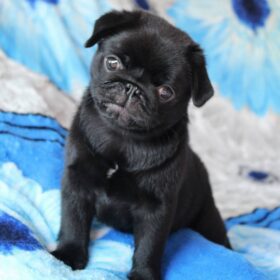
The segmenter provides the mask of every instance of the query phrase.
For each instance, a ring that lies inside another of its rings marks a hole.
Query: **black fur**
[[[74,269],[81,269],[85,267],[88,259],[88,249],[90,225],[94,217],[107,224],[120,230],[134,233],[136,247],[129,279],[138,280],[150,280],[161,279],[161,259],[167,237],[172,232],[184,227],[192,228],[213,242],[230,247],[224,225],[213,199],[206,169],[198,157],[189,147],[187,124],[187,105],[191,98],[196,106],[201,106],[214,94],[206,71],[204,57],[200,48],[190,37],[158,17],[146,12],[111,12],[98,19],[91,37],[86,44],[87,48],[98,42],[98,49],[92,65],[92,79],[74,119],[68,138],[66,164],[63,181],[62,196],[62,218],[58,249],[52,253]],[[104,58],[111,54],[116,55],[122,62],[122,70],[108,71],[104,64]],[[169,85],[176,94],[166,102],[160,101],[159,92],[160,85]],[[109,177],[108,171],[117,167],[116,171]]]

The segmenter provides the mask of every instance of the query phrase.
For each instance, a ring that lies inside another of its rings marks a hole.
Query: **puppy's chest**
[[[132,204],[131,200],[127,195],[123,196],[121,194],[121,190],[115,191],[111,191],[107,189],[103,189],[98,191],[96,198],[95,205],[96,216],[98,220],[108,225],[119,229],[125,231],[131,231],[132,221],[133,219],[131,211]]]
[[[174,155],[177,147],[176,145],[166,146],[128,145],[120,145],[120,143],[111,142],[107,149],[104,150],[104,156],[108,158],[113,164],[107,171],[107,185],[103,188],[97,190],[95,208],[96,206],[96,216],[102,222],[124,231],[132,231],[133,215],[135,209],[142,209],[145,211],[154,211],[160,204],[160,199],[157,192],[160,185],[160,171],[161,165]],[[159,167],[155,173],[153,167]]]
[[[96,215],[99,220],[109,225],[125,231],[130,231],[130,227],[133,221],[133,214],[135,209],[154,209],[159,203],[156,193],[152,189],[149,183],[149,176],[145,176],[145,172],[139,174],[125,171],[118,166],[115,166],[115,168],[108,171],[107,176],[107,185],[102,188],[96,189],[96,199],[95,203],[96,211]]]
[[[130,232],[132,229],[134,209],[145,209],[155,207],[156,203],[157,203],[154,195],[141,188],[140,184],[135,180],[136,178],[129,173],[117,168],[109,171],[112,173],[108,175],[108,184],[104,188],[96,190],[96,199],[95,203],[96,215],[99,220],[104,223],[120,230]]]

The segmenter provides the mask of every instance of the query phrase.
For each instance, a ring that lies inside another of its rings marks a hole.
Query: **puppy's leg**
[[[225,226],[223,221],[218,210],[215,205],[214,200],[212,196],[210,196],[205,203],[198,216],[196,220],[191,226],[191,228],[198,232],[208,239],[209,240],[213,242],[224,246],[228,248],[231,248],[230,243],[227,236]]]
[[[211,187],[207,171],[204,165],[196,154],[192,151],[194,165],[192,175],[190,181],[193,182],[193,186],[201,187],[201,192],[196,195],[203,195],[203,201],[199,211],[194,220],[192,224],[187,224],[186,226],[191,228],[198,232],[211,241],[224,246],[230,248],[230,244],[228,240],[224,223],[217,208],[216,208],[214,199],[212,194]]]
[[[163,204],[154,209],[143,209],[138,211],[135,215],[134,227],[135,249],[133,260],[133,266],[129,276],[130,280],[161,280],[161,265],[162,255],[168,235],[170,231],[171,223],[174,211],[172,204]]]
[[[88,260],[88,248],[90,228],[94,213],[94,204],[93,192],[89,183],[91,183],[89,176],[85,171],[81,165],[75,168],[68,168],[64,176],[62,194],[62,215],[61,226],[59,236],[59,244],[57,249],[52,254],[57,258],[61,260],[73,269],[81,269],[85,267]]]

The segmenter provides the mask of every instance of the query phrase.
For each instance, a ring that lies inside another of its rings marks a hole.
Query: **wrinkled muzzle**
[[[123,82],[106,82],[98,91],[96,96],[98,103],[98,105],[103,114],[106,117],[116,122],[121,126],[129,129],[133,128],[138,129],[142,128],[147,128],[150,126],[151,118],[151,114],[149,109],[147,105],[148,104],[147,99],[145,96],[145,92],[137,85],[130,82],[125,81]]]

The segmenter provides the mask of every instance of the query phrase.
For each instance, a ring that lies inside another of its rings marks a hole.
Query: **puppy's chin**
[[[124,129],[130,129],[132,130],[141,128],[141,126],[139,125],[133,120],[131,115],[126,106],[122,106],[115,103],[108,102],[104,102],[98,103],[99,105],[100,110],[101,114],[105,117],[110,124],[114,126],[115,125]]]

